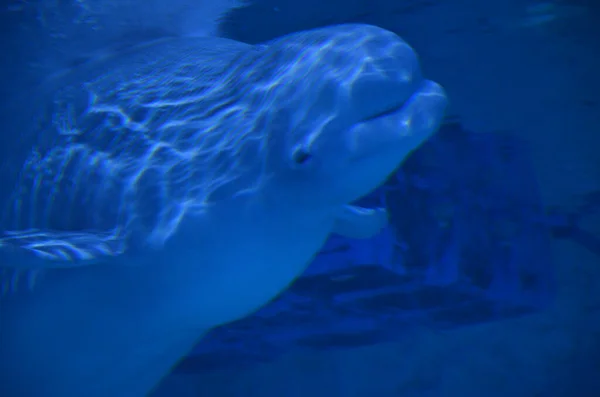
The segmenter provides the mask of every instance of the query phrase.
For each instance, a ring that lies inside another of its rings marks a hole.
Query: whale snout
[[[408,100],[384,112],[369,117],[363,121],[358,123],[351,128],[349,135],[351,150],[358,158],[391,148],[402,151],[401,158],[403,158],[419,146],[439,129],[440,124],[443,120],[448,101],[445,91],[439,84],[429,80],[424,80],[419,88],[412,94]]]
[[[354,122],[349,132],[350,148],[356,158],[362,158],[392,148],[400,160],[426,140],[437,131],[443,119],[448,102],[444,89],[438,84],[423,77],[418,57],[414,49],[397,35],[387,30],[372,26],[357,26],[355,36],[356,40],[353,52],[356,56],[355,67],[359,72],[355,73],[350,88],[351,113]]]

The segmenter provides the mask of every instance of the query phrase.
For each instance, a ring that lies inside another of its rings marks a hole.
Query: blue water
[[[249,1],[240,5],[232,1],[175,0],[27,1],[7,0],[0,8],[1,51],[0,113],[8,126],[14,114],[27,114],[26,105],[48,77],[74,72],[91,61],[161,38],[183,36],[220,36],[255,45],[297,31],[348,23],[372,24],[396,33],[415,48],[425,74],[445,87],[451,103],[439,132],[416,151],[386,183],[357,203],[367,207],[386,206],[391,223],[375,237],[360,241],[332,235],[310,266],[288,289],[253,315],[209,331],[163,380],[152,396],[269,397],[427,397],[431,396],[600,397],[600,85],[600,6],[592,1],[361,0]],[[6,263],[0,263],[0,291],[8,296],[14,275]],[[13,132],[0,137],[1,146],[26,145]],[[0,172],[10,175],[16,165],[2,160]],[[19,397],[0,385],[0,396]]]

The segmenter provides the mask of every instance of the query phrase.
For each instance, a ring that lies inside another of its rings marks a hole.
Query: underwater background
[[[154,396],[267,397],[378,397],[431,396],[600,397],[600,3],[594,0],[554,1],[506,0],[310,0],[296,1],[262,0],[243,2],[231,0],[74,0],[28,1],[4,0],[1,12],[1,90],[3,106],[48,75],[74,67],[110,48],[125,47],[159,37],[180,35],[221,36],[254,44],[300,30],[344,23],[369,23],[393,31],[410,43],[419,55],[425,74],[445,87],[451,102],[448,116],[439,133],[414,153],[384,187],[362,200],[368,204],[386,204],[390,210],[392,224],[376,237],[362,242],[332,237],[305,274],[277,299],[251,317],[212,331],[160,386]]]

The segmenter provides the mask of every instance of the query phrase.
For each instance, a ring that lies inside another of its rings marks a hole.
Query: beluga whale
[[[256,46],[221,38],[182,37],[159,39],[81,64],[47,80],[4,122],[0,181],[3,187],[0,205],[0,395],[58,397],[140,397],[148,395],[176,363],[187,354],[207,331],[253,313],[277,296],[301,274],[332,233],[357,238],[373,237],[387,222],[386,208],[362,208],[352,204],[384,183],[409,155],[438,130],[448,102],[443,87],[423,76],[415,51],[396,34],[374,26],[356,24],[333,26],[295,33]]]

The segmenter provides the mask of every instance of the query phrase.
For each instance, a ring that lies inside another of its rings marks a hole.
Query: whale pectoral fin
[[[56,268],[67,268],[91,265],[102,259],[123,254],[125,245],[118,233],[110,232],[73,232],[29,230],[3,232],[0,236],[0,294],[14,291],[23,280],[27,280],[27,284],[32,287],[35,279],[41,271]]]
[[[117,256],[123,253],[125,245],[123,240],[119,233],[113,232],[74,232],[30,230],[4,232],[0,237],[0,265],[24,269],[50,268],[57,267],[73,267],[87,265],[93,263],[100,258]]]
[[[378,208],[372,209],[349,205],[345,205],[337,217],[332,232],[345,237],[359,239],[369,238],[378,234],[388,223],[388,214],[386,208]]]

